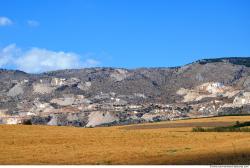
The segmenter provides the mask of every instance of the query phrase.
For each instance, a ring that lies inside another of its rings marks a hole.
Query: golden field
[[[250,121],[250,116],[229,116],[227,117],[220,117],[197,119],[184,120],[136,125],[111,127],[85,128],[51,126],[17,125],[0,125],[0,164],[131,164],[224,164],[250,164],[250,133],[246,132],[192,132],[192,128],[196,126],[210,127],[215,126],[231,125],[238,121]]]

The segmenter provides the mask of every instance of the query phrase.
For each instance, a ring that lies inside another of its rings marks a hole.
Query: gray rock
[[[208,59],[200,60],[182,67],[162,68],[146,68],[132,69],[110,68],[92,68],[63,70],[48,72],[40,74],[29,74],[20,71],[4,70],[0,69],[0,110],[5,109],[8,116],[26,117],[30,119],[32,124],[84,126],[97,125],[114,125],[134,123],[149,121],[155,121],[181,118],[186,117],[195,117],[215,115],[222,115],[249,114],[250,97],[244,96],[244,104],[239,104],[235,105],[234,99],[237,98],[242,102],[239,93],[243,94],[250,91],[250,58],[220,58],[218,59]],[[208,83],[212,83],[209,89],[196,89],[204,86]],[[214,83],[223,86],[210,90]],[[166,105],[169,106],[169,111],[164,111]],[[3,118],[4,117],[0,117],[0,122]],[[102,114],[108,114],[103,117]],[[137,108],[130,108],[132,106]]]

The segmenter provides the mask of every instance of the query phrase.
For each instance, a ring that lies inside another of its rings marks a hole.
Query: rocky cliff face
[[[7,124],[19,124],[17,123],[30,124],[63,125],[84,126],[113,125],[165,120],[170,120],[186,118],[235,114],[248,114],[250,106],[250,58],[221,58],[219,59],[212,59],[200,60],[190,64],[181,67],[165,68],[144,68],[129,70],[130,69],[107,68],[90,68],[75,70],[64,70],[49,72],[41,74],[29,74],[20,71],[0,70],[0,123]]]

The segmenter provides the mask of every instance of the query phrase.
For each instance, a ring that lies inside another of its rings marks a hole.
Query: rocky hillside
[[[142,68],[138,69],[104,68],[94,68],[63,70],[43,73],[41,74],[29,74],[20,71],[4,70],[0,70],[0,123],[7,124],[35,124],[60,125],[87,126],[127,124],[143,122],[199,117],[222,115],[241,114],[248,114],[250,105],[250,58],[238,58],[203,59],[181,67],[165,68]]]

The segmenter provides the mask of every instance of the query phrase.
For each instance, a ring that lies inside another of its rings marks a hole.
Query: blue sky
[[[160,67],[177,66],[185,64],[201,58],[207,58],[237,56],[250,56],[250,0],[34,0],[2,0],[0,7],[0,68],[19,69],[30,72],[38,72],[57,69],[70,68],[77,68],[93,66],[106,66],[130,68],[143,67]]]

